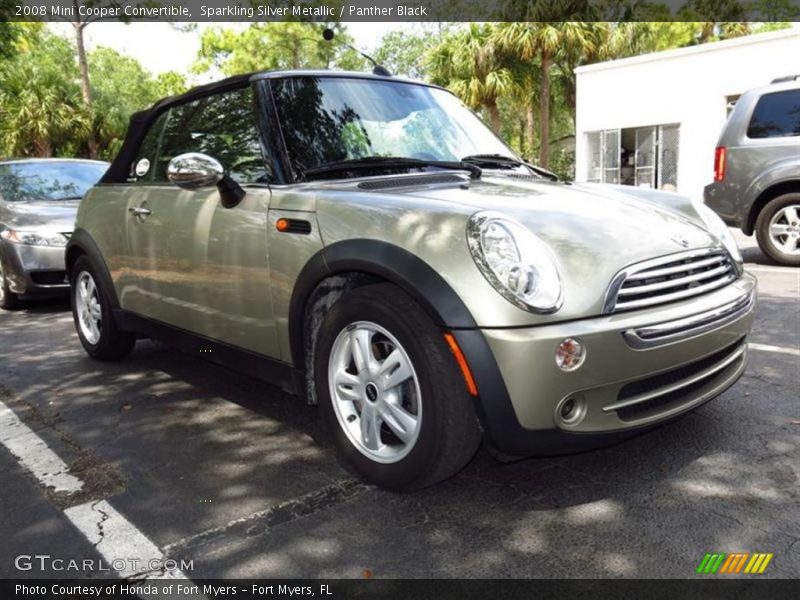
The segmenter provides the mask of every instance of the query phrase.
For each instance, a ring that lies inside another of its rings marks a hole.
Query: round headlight
[[[697,210],[707,229],[711,234],[718,238],[735,262],[741,266],[743,258],[736,242],[728,227],[714,211],[704,204],[697,204]]]
[[[548,246],[521,224],[498,214],[481,212],[471,216],[467,226],[467,239],[472,256],[482,273],[498,292],[515,305],[525,310],[543,313],[556,312],[563,303],[561,280],[555,259]]]

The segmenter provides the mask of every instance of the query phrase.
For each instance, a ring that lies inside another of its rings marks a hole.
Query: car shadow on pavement
[[[797,359],[753,353],[747,375],[723,396],[678,421],[612,447],[573,456],[529,459],[506,465],[497,464],[483,449],[461,474],[434,487],[412,494],[396,494],[368,487],[356,495],[316,502],[310,509],[297,501],[354,477],[341,467],[316,409],[274,387],[157,343],[142,340],[127,361],[100,364],[84,356],[73,330],[69,312],[31,309],[0,321],[5,335],[18,344],[0,348],[1,383],[16,391],[15,407],[34,406],[39,417],[102,461],[114,464],[125,478],[125,488],[110,501],[161,547],[171,547],[176,556],[192,559],[203,577],[359,577],[365,571],[386,577],[690,576],[704,552],[744,550],[782,552],[797,558],[800,535],[797,485],[800,441],[794,384],[782,377]],[[768,316],[795,313],[798,303],[789,297],[760,299],[761,335],[782,326]],[[277,525],[259,526],[260,519],[278,509],[289,515]],[[797,576],[796,564],[776,560],[772,573]],[[243,519],[248,526],[243,535],[225,536],[226,528]],[[185,541],[213,529],[220,534],[191,545]]]

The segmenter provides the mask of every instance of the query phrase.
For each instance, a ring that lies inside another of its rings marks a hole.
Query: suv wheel
[[[108,295],[89,260],[85,257],[79,257],[72,271],[73,275],[70,293],[73,316],[77,333],[84,348],[91,357],[100,360],[117,360],[129,354],[134,347],[136,339],[134,334],[119,330],[114,322]]]
[[[461,376],[440,331],[428,316],[411,298],[392,284],[377,284],[349,291],[334,305],[323,321],[318,341],[315,367],[317,396],[326,419],[334,434],[337,447],[344,458],[364,478],[383,487],[393,489],[419,489],[454,475],[471,460],[480,442],[476,413]]]
[[[0,309],[7,310],[13,310],[19,307],[19,299],[17,295],[10,291],[7,279],[5,277],[2,264],[0,260]]]
[[[759,245],[763,252],[775,261],[785,265],[800,266],[800,193],[790,193],[778,197],[770,201],[761,211],[756,222],[756,234]]]

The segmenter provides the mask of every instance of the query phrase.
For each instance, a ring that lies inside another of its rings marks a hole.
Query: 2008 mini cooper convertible
[[[756,288],[726,227],[712,212],[677,195],[639,189],[560,183],[544,170],[525,164],[449,92],[430,85],[365,74],[322,72],[273,72],[234,77],[160,102],[134,117],[119,157],[82,203],[67,252],[75,325],[84,348],[94,359],[119,359],[131,351],[138,336],[159,337],[278,384],[320,405],[342,455],[365,479],[393,489],[419,488],[453,475],[471,459],[482,437],[499,454],[514,456],[559,454],[616,441],[694,409],[732,385],[744,370]]]

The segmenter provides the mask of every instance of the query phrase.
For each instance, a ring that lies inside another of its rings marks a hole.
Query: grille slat
[[[663,304],[703,294],[724,286],[735,280],[738,275],[735,267],[726,252],[719,250],[704,250],[678,254],[633,266],[624,272],[613,297],[613,303],[607,304],[607,312],[619,312]]]
[[[723,265],[710,270],[671,279],[665,281],[626,288],[624,286],[620,291],[619,296],[635,295],[685,286],[691,283],[715,278],[730,271],[730,265]]]

